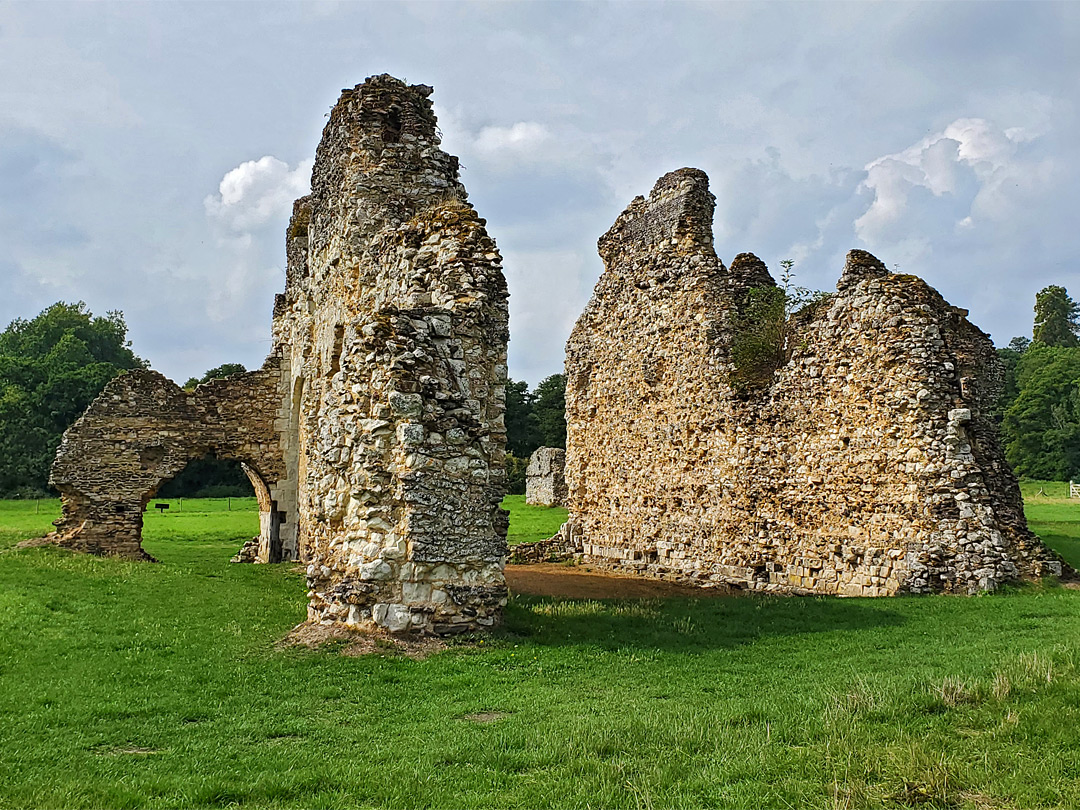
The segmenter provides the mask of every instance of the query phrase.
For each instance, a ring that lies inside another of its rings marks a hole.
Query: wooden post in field
[[[231,497],[228,497],[227,500],[228,502],[227,511],[231,511]]]
[[[179,500],[179,511],[182,511],[182,506],[183,500],[181,497]]]

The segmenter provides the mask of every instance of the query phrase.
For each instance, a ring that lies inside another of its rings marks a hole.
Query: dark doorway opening
[[[212,452],[202,457],[194,459],[179,473],[160,487],[155,496],[161,498],[207,498],[252,497],[256,494],[250,481],[243,469],[240,461],[231,459],[219,459]]]

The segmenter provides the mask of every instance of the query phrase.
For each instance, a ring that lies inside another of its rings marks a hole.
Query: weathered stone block
[[[566,502],[566,485],[564,475],[565,451],[559,448],[542,447],[533,452],[526,470],[526,502],[533,505],[554,506],[564,506]]]

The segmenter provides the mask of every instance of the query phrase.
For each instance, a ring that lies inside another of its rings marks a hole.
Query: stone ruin
[[[714,252],[711,222],[715,205],[704,172],[685,168],[660,178],[648,199],[637,197],[598,243],[605,269],[567,344],[567,479],[570,519],[557,538],[591,565],[705,585],[722,584],[763,591],[878,596],[909,592],[974,592],[1008,581],[1062,573],[1062,564],[1027,528],[1019,488],[1002,452],[989,412],[1002,380],[991,340],[920,278],[892,273],[866,251],[850,251],[835,294],[799,315],[793,349],[764,388],[746,393],[733,387],[731,348],[751,289],[775,284],[763,263],[751,254],[740,254],[727,269]]]
[[[280,396],[280,355],[272,355],[260,370],[211,381],[189,393],[155,371],[132,370],[115,378],[62,439],[49,481],[62,495],[62,514],[51,537],[60,546],[83,552],[139,559],[151,559],[141,546],[143,512],[160,485],[182,471],[190,461],[211,453],[222,459],[240,460],[255,492],[260,511],[259,556],[267,562],[295,558],[297,551],[296,523],[285,516],[294,511],[294,489],[288,488],[284,450],[288,412]]]
[[[296,202],[287,233],[286,291],[274,300],[273,349],[263,369],[183,391],[156,372],[132,372],[114,379],[63,439],[50,479],[63,497],[63,513],[51,538],[62,547],[141,559],[142,513],[159,486],[192,460],[209,452],[245,463],[260,503],[259,561],[299,559],[308,564],[308,621],[343,623],[357,628],[449,634],[493,625],[505,603],[506,513],[499,507],[505,488],[503,411],[508,331],[507,291],[499,252],[459,183],[457,159],[441,151],[427,85],[409,86],[384,74],[343,93],[329,116],[315,160],[310,195]]]
[[[531,456],[526,471],[526,503],[531,505],[548,506],[565,506],[567,493],[564,475],[565,453],[563,449],[551,447],[539,447]]]
[[[1062,564],[1027,530],[1018,486],[1002,455],[988,411],[1001,380],[990,340],[919,278],[890,273],[869,253],[851,251],[835,295],[797,318],[798,341],[765,387],[749,392],[733,388],[731,349],[752,289],[776,284],[760,259],[742,253],[725,269],[712,245],[713,200],[704,172],[685,168],[661,178],[648,199],[636,198],[598,245],[606,268],[567,345],[566,496],[571,518],[556,539],[517,551],[523,561],[572,550],[594,565],[660,577],[762,590],[861,595],[992,589],[1003,581],[1062,573]],[[311,194],[296,202],[287,232],[287,285],[273,306],[273,349],[262,369],[184,390],[152,371],[133,371],[114,379],[63,439],[50,479],[64,500],[52,539],[61,547],[141,559],[142,513],[160,485],[203,454],[242,461],[260,502],[260,536],[239,555],[263,562],[296,559],[308,564],[308,620],[371,629],[449,634],[492,625],[506,601],[507,514],[498,507],[504,492],[507,291],[498,251],[458,180],[458,160],[441,151],[428,88],[380,75],[342,94],[325,128],[314,165]],[[530,463],[535,500],[558,500],[559,454],[546,454]]]

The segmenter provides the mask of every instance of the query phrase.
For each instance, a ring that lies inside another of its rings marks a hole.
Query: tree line
[[[53,496],[48,484],[49,472],[63,434],[89,406],[111,379],[127,370],[147,367],[147,362],[133,352],[125,320],[118,310],[95,317],[83,303],[58,302],[31,319],[14,319],[0,335],[0,498],[29,498]],[[514,491],[524,492],[525,469],[530,454],[541,445],[565,447],[564,376],[552,375],[530,391],[527,383],[509,380],[506,390],[506,422],[508,437],[508,467]],[[237,462],[208,457],[194,460],[158,491],[162,497],[219,497],[251,495],[251,486]],[[183,387],[190,390],[205,382],[247,371],[240,363],[227,363],[187,380]]]
[[[115,375],[148,365],[133,352],[122,313],[113,310],[97,318],[82,303],[57,302],[31,320],[15,319],[0,336],[0,497],[40,497],[49,495],[48,474],[63,432],[70,427]],[[1049,286],[1037,293],[1032,337],[1017,337],[998,352],[1004,368],[1004,389],[995,411],[1009,463],[1021,477],[1055,480],[1080,479],[1080,307],[1062,286]],[[566,447],[565,375],[550,375],[531,390],[527,382],[508,380],[506,388],[507,467],[510,493],[524,493],[525,471],[530,455],[540,446]],[[207,458],[196,460],[161,489],[161,496],[218,496],[250,494],[250,485],[236,462]],[[246,370],[241,364],[227,363],[185,383],[186,388]]]
[[[53,496],[47,481],[63,432],[76,421],[112,378],[124,371],[147,367],[147,362],[133,352],[125,319],[120,311],[109,311],[103,316],[94,316],[83,302],[72,303],[57,302],[32,319],[14,319],[0,335],[0,498],[29,498]],[[250,496],[252,488],[237,462],[206,458],[193,461],[185,470],[162,487],[162,496]],[[190,379],[184,387],[246,370],[240,364],[228,364],[208,371],[201,379]]]
[[[1080,307],[1062,286],[1049,286],[1040,291],[1036,297],[1032,337],[1014,337],[1008,347],[997,350],[1005,369],[1004,389],[997,411],[1007,458],[1017,474],[1023,477],[1061,481],[1080,479]]]
[[[507,434],[507,455],[508,493],[522,495],[525,491],[525,474],[530,456],[538,448],[544,446],[566,448],[565,397],[565,375],[555,374],[544,379],[531,392],[526,381],[507,380],[505,419]]]
[[[99,318],[88,312],[84,303],[70,304],[60,302],[51,306],[31,320],[15,319],[0,336],[0,497],[40,497],[47,493],[49,472],[63,432],[76,421],[109,380],[123,370],[146,367],[146,362],[133,353],[122,313],[114,310]]]

